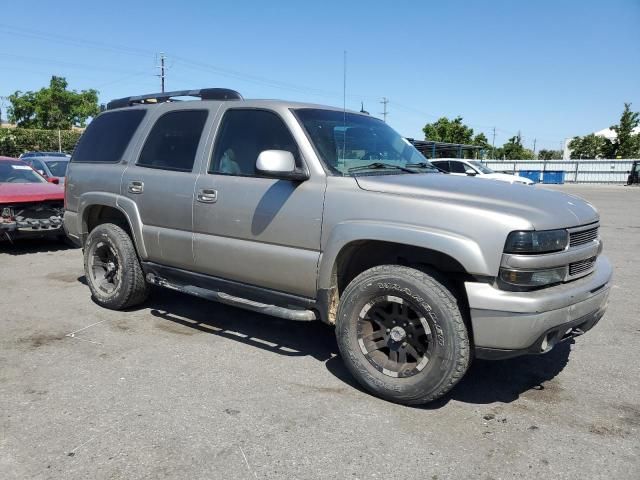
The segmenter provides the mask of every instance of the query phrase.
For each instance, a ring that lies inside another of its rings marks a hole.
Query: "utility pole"
[[[383,97],[381,102],[379,103],[383,104],[383,112],[381,112],[383,116],[383,121],[386,123],[388,113],[387,106],[388,102],[389,104],[389,100],[385,97]]]
[[[496,159],[495,152],[495,145],[496,129],[497,128],[493,127],[492,148],[492,156],[495,160]]]
[[[538,139],[534,138],[533,144],[533,148],[534,160],[536,157],[536,140]]]
[[[164,93],[165,91],[165,58],[166,60],[165,54],[161,52],[160,55],[160,64],[156,67],[160,69],[160,74],[156,76],[159,76],[161,80],[161,92]]]

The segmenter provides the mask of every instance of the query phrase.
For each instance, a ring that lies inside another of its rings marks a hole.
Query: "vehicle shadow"
[[[310,356],[324,363],[328,371],[341,381],[361,391],[365,391],[351,375],[344,365],[338,351],[333,328],[320,322],[298,322],[280,319],[208,301],[169,290],[157,288],[153,291],[145,307],[151,308],[150,313],[156,318],[172,322],[285,356]],[[543,390],[545,383],[559,374],[568,363],[573,341],[558,344],[550,353],[496,361],[475,360],[466,375],[452,391],[441,399],[419,408],[440,409],[452,400],[473,404],[487,404],[495,402],[510,403],[518,399],[520,395],[530,390]]]
[[[16,240],[12,242],[3,240],[0,244],[0,254],[4,253],[12,255],[23,255],[44,252],[55,252],[73,249],[78,247],[73,246],[65,241],[54,238],[35,238],[33,239],[24,239]]]

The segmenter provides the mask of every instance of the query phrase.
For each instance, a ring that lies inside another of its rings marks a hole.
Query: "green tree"
[[[471,144],[473,139],[474,130],[466,125],[462,122],[462,117],[459,116],[450,121],[447,117],[442,117],[435,122],[426,124],[423,130],[426,140],[441,142],[460,144]]]
[[[525,148],[522,144],[522,140],[520,134],[510,138],[496,153],[498,158],[504,158],[509,160],[526,159],[533,159],[534,155],[532,150]]]
[[[16,123],[18,127],[25,128],[50,129],[69,129],[73,126],[84,127],[88,118],[97,115],[99,111],[98,102],[98,92],[93,89],[78,91],[67,89],[68,84],[65,78],[52,76],[49,87],[43,88],[35,92],[31,91],[24,92],[18,91],[9,96],[10,106],[8,110],[9,121]]]
[[[549,160],[562,159],[563,157],[563,152],[559,150],[553,150],[541,149],[538,154],[538,158],[541,160]]]
[[[592,159],[608,157],[607,153],[611,150],[611,142],[604,137],[593,134],[590,134],[582,137],[576,136],[569,142],[568,146],[571,150],[570,159]]]
[[[640,125],[640,113],[630,111],[631,103],[625,103],[623,112],[617,125],[609,127],[616,132],[617,136],[613,141],[611,147],[612,158],[638,158],[640,151],[640,134],[634,134],[633,129]]]

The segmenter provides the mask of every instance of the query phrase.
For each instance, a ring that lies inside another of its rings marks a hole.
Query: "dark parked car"
[[[69,157],[63,156],[52,156],[48,155],[46,156],[28,156],[21,159],[48,180],[51,179],[58,179],[60,184],[64,184],[64,183],[69,162]]]

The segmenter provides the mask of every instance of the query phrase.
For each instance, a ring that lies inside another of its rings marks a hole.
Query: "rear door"
[[[309,297],[315,297],[317,265],[319,259],[323,200],[326,181],[324,177],[313,175],[305,182],[260,177],[254,169],[259,152],[266,150],[289,150],[301,169],[306,167],[296,140],[279,113],[266,109],[230,108],[224,113],[220,122],[213,152],[203,173],[196,181],[196,196],[193,209],[194,223],[194,253],[198,271],[214,276],[247,284]]]
[[[144,140],[122,176],[121,193],[135,201],[141,217],[143,237],[149,261],[185,269],[192,269],[194,265],[192,247],[192,210],[194,186],[204,149],[207,126],[212,120],[213,115],[206,106],[189,109],[177,108],[167,105],[159,108],[143,135]]]

